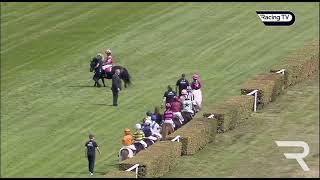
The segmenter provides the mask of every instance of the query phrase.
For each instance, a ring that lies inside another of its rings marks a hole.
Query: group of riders
[[[140,151],[148,147],[153,144],[157,141],[162,140],[167,140],[166,136],[171,133],[178,129],[188,122],[194,117],[196,113],[200,111],[202,100],[201,87],[201,83],[199,79],[199,75],[195,73],[192,77],[193,81],[191,84],[185,79],[185,75],[182,73],[182,78],[177,81],[176,87],[179,87],[179,92],[173,91],[169,84],[168,89],[164,94],[163,101],[161,107],[165,106],[165,109],[163,113],[160,113],[159,107],[155,107],[154,112],[147,111],[145,119],[143,118],[142,122],[135,125],[135,132],[131,133],[131,129],[127,128],[124,129],[124,136],[122,139],[122,147],[119,151],[119,160],[121,161],[132,157]]]

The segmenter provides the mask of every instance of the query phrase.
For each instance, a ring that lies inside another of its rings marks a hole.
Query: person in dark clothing
[[[120,74],[120,69],[116,69],[115,72],[115,73],[112,77],[112,88],[111,88],[113,95],[113,106],[117,106],[118,105],[117,100],[118,102],[118,95],[121,89],[121,80],[119,76]]]
[[[165,104],[173,102],[174,98],[175,95],[176,97],[176,92],[172,90],[171,86],[169,84],[167,88],[168,90],[164,93],[163,98],[163,103],[162,108],[164,104],[165,106]]]
[[[85,150],[85,155],[88,159],[89,165],[89,170],[90,176],[92,176],[94,171],[95,157],[95,152],[96,148],[97,150],[101,156],[101,153],[98,145],[95,141],[95,136],[91,134],[89,136],[89,142],[88,140],[85,144],[86,149]]]
[[[181,92],[182,90],[188,88],[186,87],[190,85],[189,84],[188,80],[185,78],[185,74],[182,74],[180,79],[178,81],[177,79],[176,86],[176,92],[179,87],[179,96],[181,96]]]

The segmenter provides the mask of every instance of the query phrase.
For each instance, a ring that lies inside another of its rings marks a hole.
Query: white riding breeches
[[[104,70],[112,66],[112,65],[109,64],[107,65],[102,66],[103,71]]]
[[[181,113],[182,112],[173,112],[174,116],[177,116],[178,117],[181,124],[183,123],[184,119]]]

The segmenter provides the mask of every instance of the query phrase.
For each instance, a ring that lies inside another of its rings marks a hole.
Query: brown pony
[[[162,139],[161,139],[162,141],[166,140],[167,135],[168,135],[174,132],[174,130],[171,124],[167,123],[163,123],[161,127],[161,131]]]

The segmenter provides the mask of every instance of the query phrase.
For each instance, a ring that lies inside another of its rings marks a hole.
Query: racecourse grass
[[[203,86],[203,113],[211,104],[224,101],[230,96],[239,95],[240,87],[253,75],[269,71],[272,66],[300,47],[314,39],[319,39],[319,3],[135,3],[80,3],[76,2],[62,3],[1,3],[1,177],[88,177],[87,161],[84,155],[84,144],[90,131],[94,133],[102,151],[102,155],[96,158],[95,177],[103,177],[107,173],[117,170],[118,152],[121,145],[122,130],[126,127],[133,128],[135,123],[141,120],[147,111],[160,104],[164,90],[168,84],[174,85],[181,73],[185,73],[189,80],[194,72],[199,73]],[[111,107],[112,99],[109,80],[106,88],[93,88],[92,73],[89,72],[89,60],[97,53],[102,51],[111,46],[115,63],[126,66],[133,78],[133,85],[120,93],[118,108]],[[297,19],[291,27],[265,27],[256,14],[256,9],[283,9],[293,11]],[[235,155],[246,148],[247,142],[240,143],[224,150],[226,159],[218,163],[239,159]],[[199,176],[231,176],[231,173],[216,171],[216,165],[210,165],[203,174],[193,173],[194,177]],[[261,175],[252,168],[251,177]],[[208,161],[200,158],[195,164],[203,164]],[[235,171],[238,166],[230,165],[229,172]],[[265,141],[260,135],[256,140]]]

